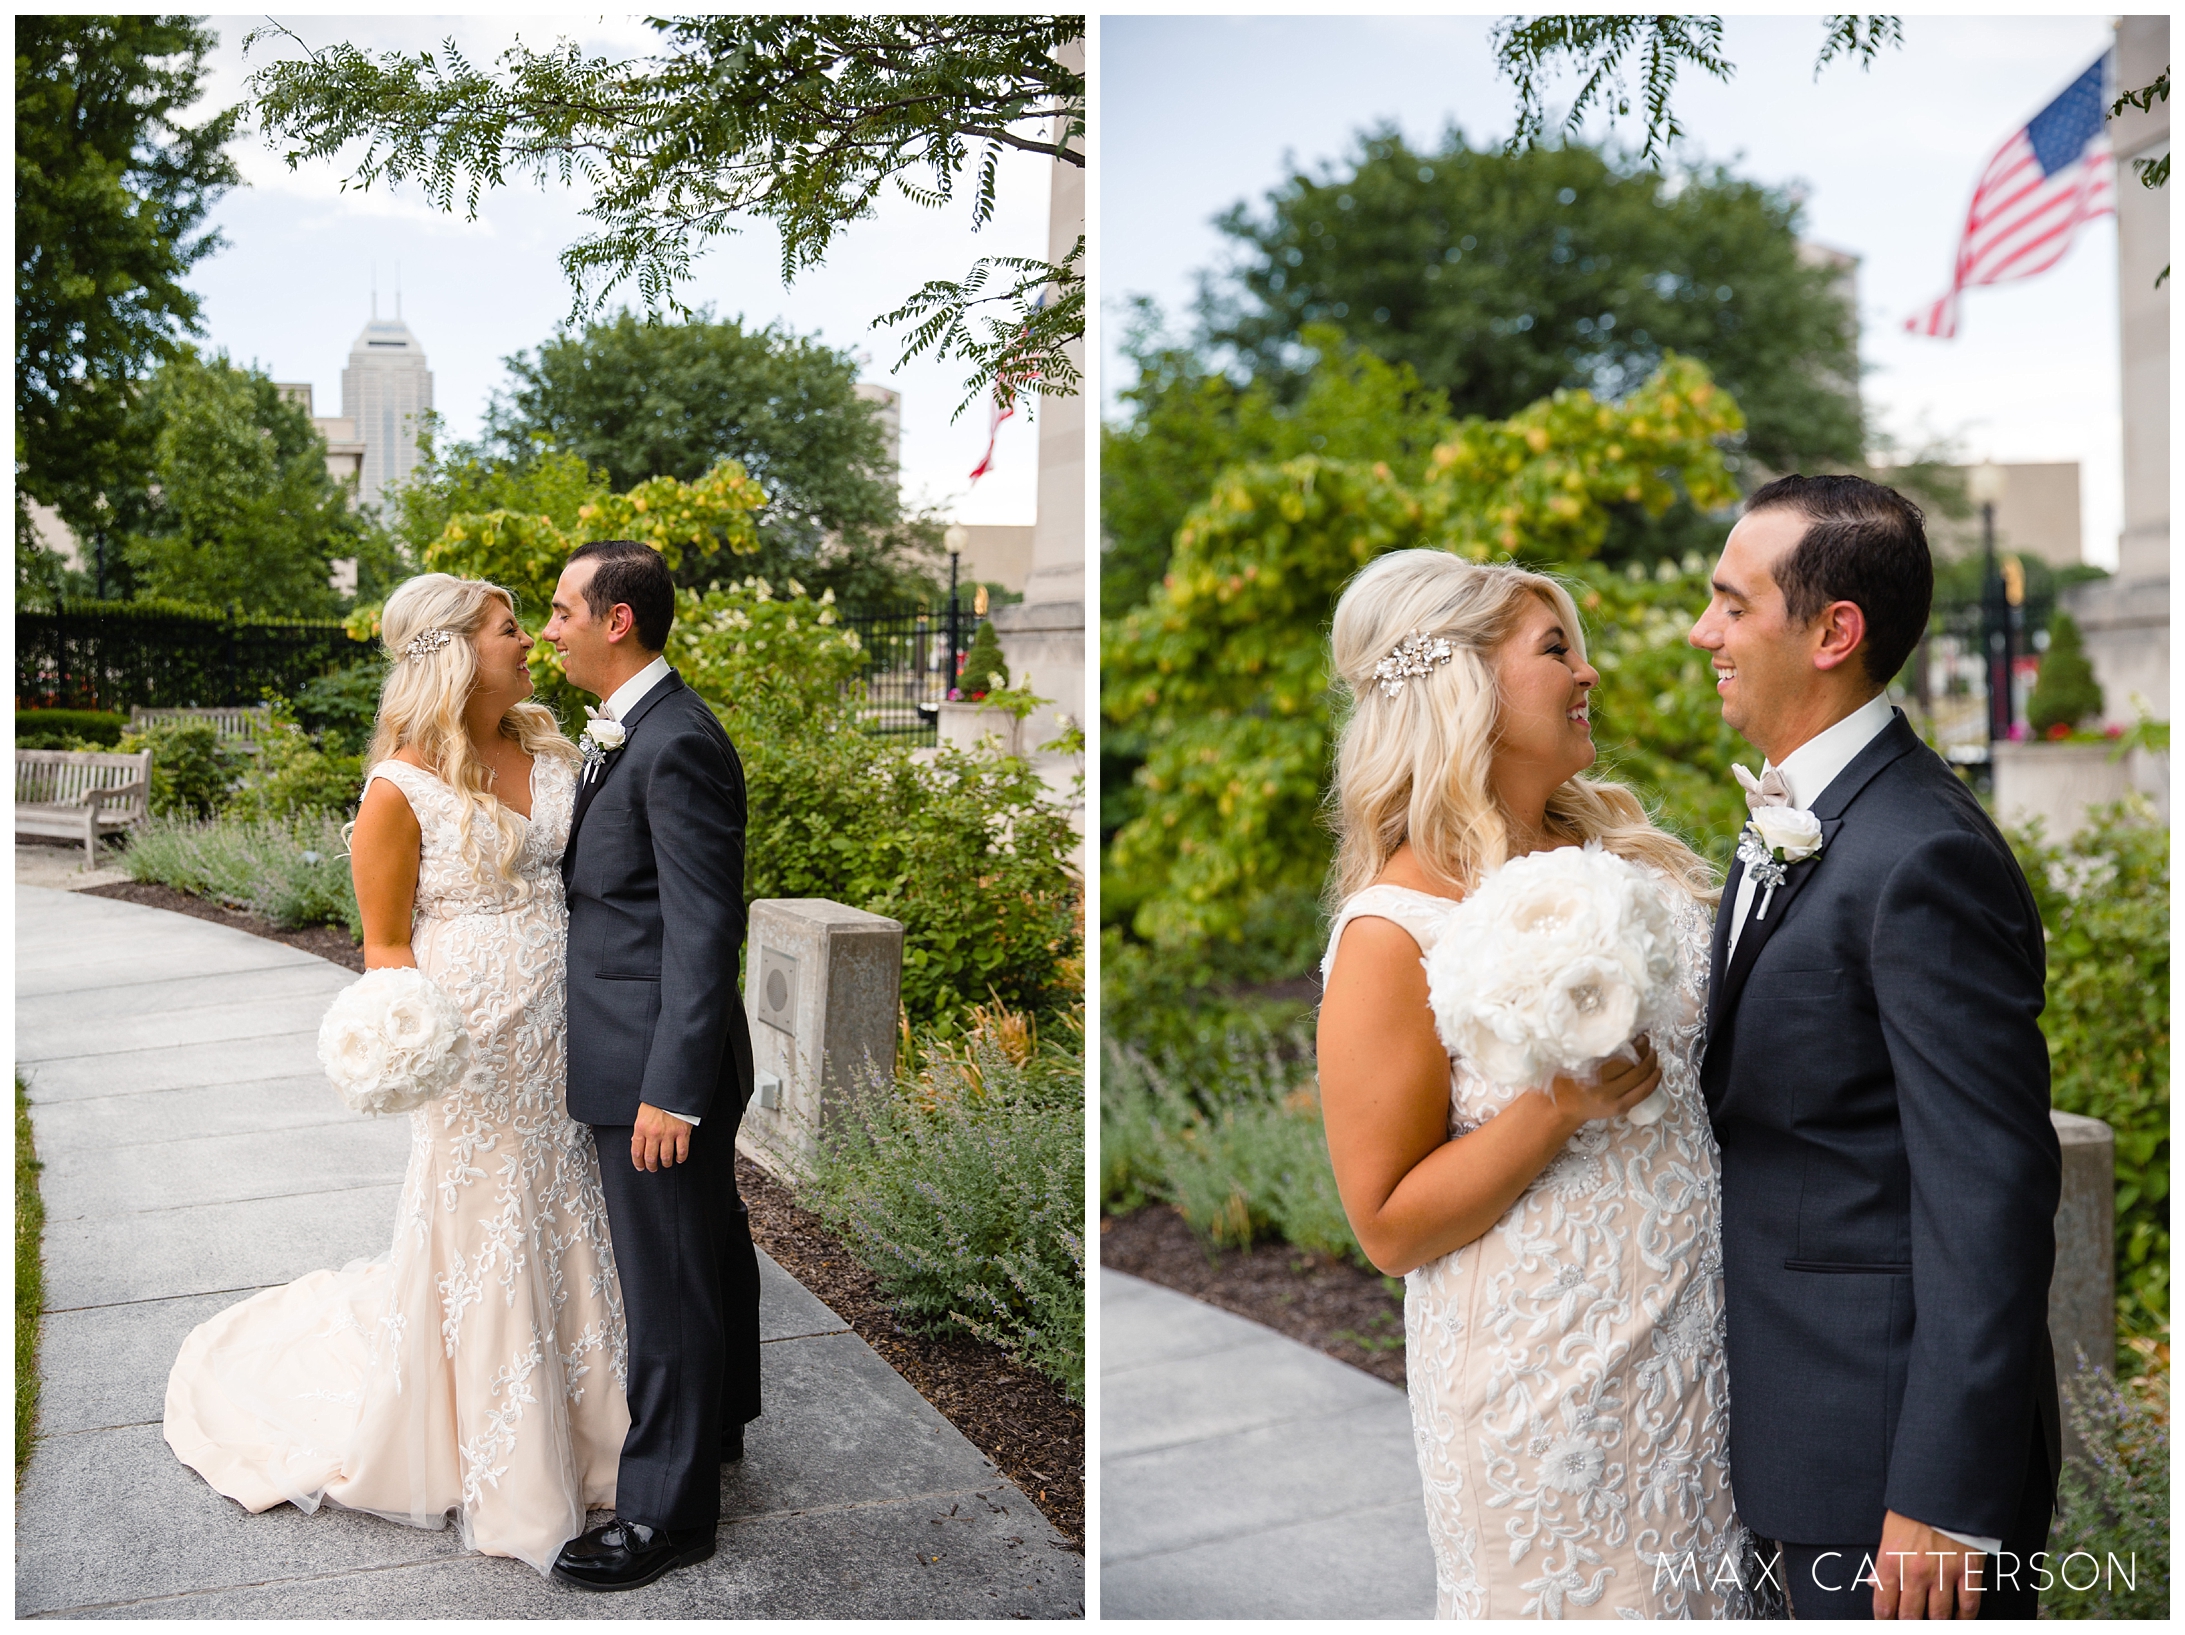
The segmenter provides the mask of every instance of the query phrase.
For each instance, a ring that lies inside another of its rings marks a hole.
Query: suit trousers
[[[618,1519],[674,1530],[713,1526],[720,1516],[720,1453],[726,1434],[760,1415],[758,1274],[747,1209],[736,1192],[733,1118],[692,1130],[688,1161],[648,1173],[629,1160],[632,1126],[593,1126],[628,1333],[628,1400],[631,1422],[620,1461],[616,1507]]]
[[[2012,1530],[2003,1537],[2001,1555],[1986,1559],[1981,1576],[1980,1619],[2035,1619],[2038,1614],[2039,1555],[2045,1549],[2054,1504],[2046,1467],[2047,1455],[2037,1430]],[[1860,1543],[1823,1545],[1785,1543],[1779,1576],[1797,1619],[1842,1619],[1866,1621],[1873,1618],[1873,1585],[1859,1580],[1868,1561],[1876,1562],[1882,1573],[1894,1575],[1899,1564],[1879,1558],[1879,1530],[1874,1538]]]

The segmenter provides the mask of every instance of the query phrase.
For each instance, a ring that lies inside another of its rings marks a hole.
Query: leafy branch
[[[1728,83],[1736,69],[1722,54],[1723,20],[1720,16],[1561,15],[1502,18],[1495,26],[1496,66],[1518,92],[1517,124],[1504,150],[1512,154],[1538,146],[1547,134],[1546,96],[1550,80],[1566,69],[1582,76],[1580,86],[1560,126],[1561,135],[1576,133],[1589,112],[1600,109],[1614,122],[1632,115],[1633,97],[1626,78],[1626,60],[1634,58],[1646,131],[1640,161],[1658,165],[1685,131],[1673,113],[1672,96],[1679,72],[1690,66]],[[1896,16],[1825,16],[1825,37],[1816,62],[1815,74],[1838,56],[1852,56],[1868,67],[1884,46],[1903,44],[1901,23]]]
[[[1082,378],[1066,347],[1083,333],[1084,284],[1081,269],[1085,238],[1081,234],[1061,265],[1020,257],[981,258],[962,281],[931,280],[875,324],[910,325],[901,365],[930,350],[937,360],[956,355],[972,363],[978,372],[952,416],[953,421],[979,397],[989,382],[994,399],[1006,409],[1024,392],[1067,396]],[[991,268],[1019,275],[1009,286],[985,293]],[[978,307],[997,307],[999,313],[974,313]]]
[[[993,218],[1001,156],[1014,151],[1084,165],[1085,77],[1056,54],[1083,36],[1082,17],[718,16],[648,18],[662,48],[625,62],[586,54],[570,40],[540,51],[518,42],[483,69],[446,41],[438,52],[367,54],[344,42],[315,49],[279,23],[253,30],[244,45],[283,39],[302,54],[267,64],[251,77],[261,127],[292,169],[317,159],[342,162],[357,189],[414,181],[436,208],[475,217],[482,194],[517,177],[589,189],[595,230],[561,252],[575,322],[630,282],[648,308],[689,315],[676,292],[691,276],[693,256],[755,216],[778,230],[783,281],[822,261],[844,228],[870,215],[888,186],[925,209],[944,208],[968,192],[974,232]],[[1073,261],[1030,281],[1063,289],[1055,307],[1082,328],[1081,276]],[[972,358],[966,305],[923,344]],[[985,283],[978,268],[962,282],[967,301]],[[915,310],[945,312],[945,298],[933,296]]]

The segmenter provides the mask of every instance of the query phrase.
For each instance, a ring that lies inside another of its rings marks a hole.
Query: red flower
[[[2062,740],[2068,738],[2071,734],[2072,729],[2069,723],[2056,722],[2048,729],[2046,735],[2050,740]]]

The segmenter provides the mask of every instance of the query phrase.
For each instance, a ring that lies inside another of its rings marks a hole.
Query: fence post
[[[56,699],[59,706],[65,708],[70,705],[66,628],[65,603],[56,596],[54,608],[54,622],[57,677],[56,686]]]
[[[239,607],[231,602],[228,609],[228,618],[224,632],[225,640],[224,653],[226,673],[226,694],[220,702],[225,705],[240,702],[240,687],[238,671],[237,632]]]

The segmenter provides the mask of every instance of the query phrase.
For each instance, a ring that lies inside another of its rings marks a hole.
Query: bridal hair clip
[[[444,629],[435,628],[423,632],[409,642],[403,650],[403,658],[418,658],[438,651],[454,639],[452,633]]]
[[[1377,664],[1374,672],[1384,695],[1394,698],[1402,692],[1409,678],[1425,676],[1454,657],[1455,649],[1445,637],[1430,637],[1415,631],[1391,653]]]

